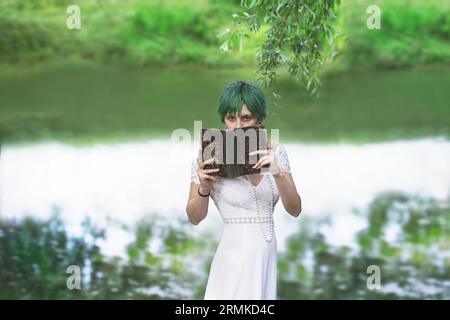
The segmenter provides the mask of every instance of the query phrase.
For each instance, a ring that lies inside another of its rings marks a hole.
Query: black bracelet
[[[210,190],[207,195],[205,195],[201,194],[199,190],[200,190],[200,186],[198,189],[198,194],[202,197],[209,197],[210,193]]]

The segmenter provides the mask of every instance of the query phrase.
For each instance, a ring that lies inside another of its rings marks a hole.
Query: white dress
[[[272,174],[265,172],[256,188],[245,176],[229,179],[221,179],[214,184],[210,194],[225,223],[217,250],[214,256],[211,266],[204,298],[206,300],[260,300],[277,298],[277,245],[272,216],[274,206],[279,199],[279,194],[276,183]],[[290,167],[287,152],[283,146],[278,145],[275,150],[278,165],[281,171],[290,172]],[[196,171],[197,162],[193,159],[191,173],[191,181],[198,184],[199,180]],[[266,221],[254,223],[256,219],[263,219],[258,221]]]

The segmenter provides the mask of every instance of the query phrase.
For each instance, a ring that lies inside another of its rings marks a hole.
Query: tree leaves
[[[268,27],[265,33],[265,41],[261,44],[256,56],[258,64],[258,81],[269,88],[276,81],[279,67],[287,67],[290,76],[302,82],[305,87],[311,95],[316,96],[321,83],[318,75],[324,64],[328,59],[332,60],[337,54],[335,41],[338,34],[333,25],[333,21],[336,17],[335,11],[340,2],[339,0],[326,0],[310,1],[288,0],[269,1],[257,0],[241,0],[241,6],[247,10],[241,15],[233,15],[234,22],[241,26],[227,34],[228,38],[224,41],[221,47],[228,50],[234,33],[238,34],[239,39],[251,32],[257,31],[261,28],[260,21]],[[242,23],[246,23],[247,31],[242,29]]]

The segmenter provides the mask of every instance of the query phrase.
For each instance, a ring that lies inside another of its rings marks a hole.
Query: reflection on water
[[[4,147],[0,163],[0,213],[2,217],[20,217],[31,213],[43,218],[50,216],[54,207],[59,208],[63,219],[71,226],[73,232],[80,232],[79,225],[85,216],[90,216],[94,222],[101,225],[107,216],[126,223],[132,223],[147,214],[156,213],[164,216],[183,217],[188,194],[191,160],[196,150],[191,144],[157,140],[145,142],[110,145],[100,145],[80,148],[53,143],[21,147]],[[362,145],[334,145],[286,144],[295,181],[303,199],[303,215],[314,217],[331,215],[332,224],[325,232],[329,241],[336,244],[352,245],[354,233],[365,227],[366,221],[351,212],[355,208],[365,208],[377,193],[389,190],[397,190],[442,199],[448,196],[450,189],[450,143],[436,139],[418,140]],[[277,235],[282,246],[287,235],[295,231],[301,221],[290,217],[278,202],[276,209]],[[204,230],[221,227],[220,216],[211,202],[209,216],[195,229]],[[116,236],[127,240],[126,236],[121,233]],[[107,250],[116,251],[113,246]]]
[[[325,233],[320,230],[320,223],[306,219],[301,226],[300,231],[288,239],[287,249],[282,255],[279,261],[280,271],[280,296],[287,298],[292,297],[303,297],[311,299],[351,299],[358,298],[369,299],[390,298],[421,299],[425,298],[446,299],[450,298],[450,200],[443,201],[432,198],[410,195],[399,192],[388,192],[377,195],[363,214],[368,226],[356,234],[353,248],[332,243],[326,241]],[[367,281],[372,272],[368,272],[368,266],[380,268],[380,288],[373,290],[368,289]]]
[[[80,262],[88,276],[86,281],[92,290],[81,298],[134,298],[201,297],[208,266],[220,233],[221,223],[219,214],[211,202],[209,216],[197,227],[187,224],[184,212],[188,193],[191,160],[196,152],[192,145],[167,141],[152,140],[147,142],[77,148],[54,143],[3,148],[0,160],[0,244],[3,252],[1,278],[11,287],[5,295],[25,297],[19,291],[29,285],[18,281],[13,274],[19,269],[23,277],[36,277],[36,285],[28,297],[72,297],[50,287],[45,277],[75,260]],[[363,145],[332,145],[286,144],[293,175],[303,200],[303,213],[299,219],[291,218],[278,202],[275,212],[276,229],[280,250],[280,298],[383,298],[448,297],[450,256],[449,238],[450,143],[436,138]],[[365,287],[366,268],[370,265],[382,266],[383,291],[372,292]],[[28,216],[34,219],[12,221]],[[128,279],[128,286],[118,279]],[[52,216],[57,211],[61,220]]]
[[[98,245],[100,241],[117,241],[112,237],[105,236],[105,230],[96,228],[88,218],[82,223],[82,236],[74,237],[67,233],[63,223],[56,215],[45,221],[38,221],[34,218],[26,218],[19,221],[0,220],[0,282],[0,298],[128,299],[203,298],[208,271],[215,248],[215,241],[210,233],[202,233],[194,237],[187,222],[160,216],[154,216],[141,219],[132,226],[121,226],[133,235],[132,240],[126,247],[126,258],[103,255]],[[450,295],[450,201],[439,201],[435,199],[408,195],[399,191],[379,194],[371,203],[365,215],[368,226],[356,234],[355,248],[329,243],[320,228],[322,221],[309,217],[304,218],[298,232],[289,236],[286,242],[286,249],[279,255],[278,299],[376,299],[421,298],[448,299]],[[80,267],[83,275],[82,290],[72,292],[64,287],[66,280],[63,270],[74,264]],[[380,288],[370,289],[368,269],[378,267]],[[398,232],[388,235],[386,231],[395,224]]]

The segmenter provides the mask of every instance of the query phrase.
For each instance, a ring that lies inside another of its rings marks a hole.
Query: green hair
[[[234,81],[226,85],[219,97],[218,102],[218,112],[220,115],[222,123],[225,116],[231,113],[235,113],[240,114],[243,104],[245,104],[251,113],[256,116],[260,123],[266,116],[266,101],[263,93],[260,87],[255,83],[251,81],[237,80],[239,81]]]

